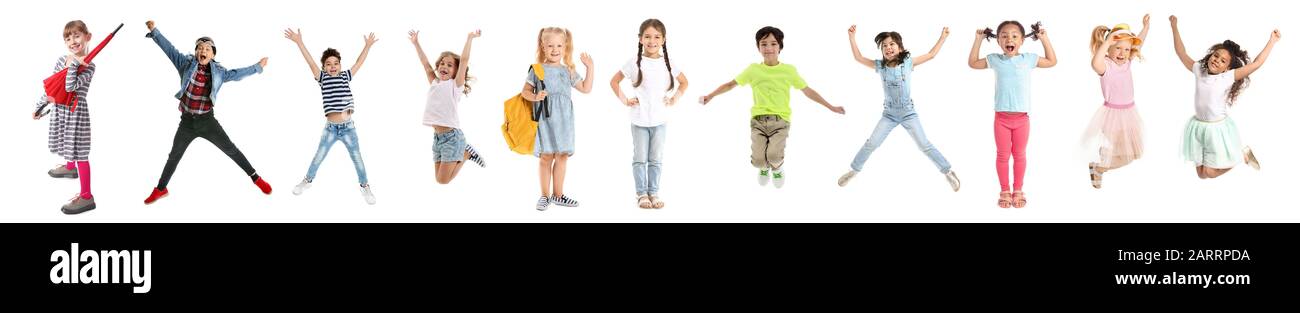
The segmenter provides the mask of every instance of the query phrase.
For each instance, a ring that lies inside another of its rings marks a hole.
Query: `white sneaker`
[[[841,187],[845,187],[847,184],[858,172],[850,170],[841,176],[838,180],[838,185]]]
[[[303,192],[311,187],[311,182],[308,180],[304,178],[300,183],[296,185],[292,191],[293,195],[301,195]]]
[[[785,179],[784,178],[784,173],[781,169],[777,169],[772,171],[772,178],[773,186],[778,189],[783,187]]]
[[[371,186],[367,184],[361,188],[362,194],[364,198],[366,203],[373,206],[376,202],[376,198],[373,193]]]
[[[961,184],[960,181],[955,173],[955,171],[949,170],[945,176],[948,182],[952,188],[955,193],[960,189]]]
[[[770,180],[771,178],[769,173],[771,169],[764,168],[760,170],[758,178],[758,184],[761,186],[766,186]]]

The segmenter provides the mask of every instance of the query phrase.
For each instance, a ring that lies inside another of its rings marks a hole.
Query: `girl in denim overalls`
[[[863,56],[859,50],[856,40],[856,25],[849,27],[849,39],[855,59],[860,63],[874,69],[880,74],[884,91],[884,106],[881,118],[869,138],[862,146],[850,164],[851,170],[839,177],[838,184],[843,187],[862,170],[863,165],[870,155],[883,141],[894,128],[901,125],[906,129],[921,150],[945,176],[954,192],[960,189],[960,182],[946,159],[928,140],[925,135],[910,97],[910,78],[913,67],[920,65],[932,59],[938,53],[948,34],[948,29],[945,27],[940,38],[933,48],[926,54],[912,58],[907,50],[903,47],[901,37],[897,32],[882,32],[875,37],[875,41],[882,52],[883,58],[879,60],[872,60]]]

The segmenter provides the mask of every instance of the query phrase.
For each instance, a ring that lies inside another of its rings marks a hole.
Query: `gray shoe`
[[[48,171],[48,175],[54,178],[70,178],[74,179],[79,178],[78,173],[76,169],[67,169],[65,165],[59,165],[54,168]]]
[[[77,195],[71,202],[61,207],[61,211],[65,214],[74,215],[95,209],[96,205],[93,197],[89,199],[85,199]]]

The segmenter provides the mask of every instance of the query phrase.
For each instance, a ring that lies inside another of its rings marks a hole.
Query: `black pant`
[[[245,156],[233,143],[215,117],[213,111],[206,114],[196,114],[182,113],[181,120],[177,129],[169,156],[157,186],[158,189],[165,189],[169,182],[186,150],[193,140],[197,138],[204,138],[213,144],[232,159],[246,174],[256,180],[256,172]]]

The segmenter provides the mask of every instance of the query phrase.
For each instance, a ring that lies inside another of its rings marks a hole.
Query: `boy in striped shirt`
[[[353,75],[358,72],[365,60],[371,47],[377,40],[373,32],[364,37],[365,43],[363,50],[350,70],[341,70],[341,54],[333,48],[327,48],[321,56],[321,62],[323,69],[315,63],[302,40],[301,30],[285,29],[284,36],[296,44],[306,61],[320,87],[325,116],[327,121],[321,136],[318,148],[305,177],[293,190],[293,194],[299,195],[311,186],[320,165],[335,142],[343,142],[350,156],[357,174],[363,197],[367,204],[374,205],[376,200],[368,181],[364,163],[359,150],[359,142],[354,123],[351,118],[354,111],[354,106],[350,83]]]

